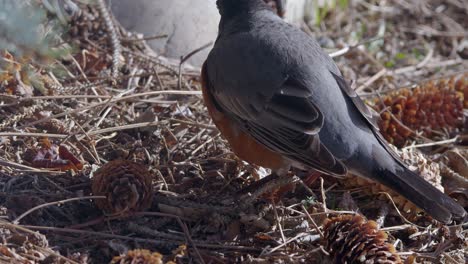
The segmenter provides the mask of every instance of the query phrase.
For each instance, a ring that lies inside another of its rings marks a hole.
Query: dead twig
[[[107,197],[103,196],[86,196],[82,197],[78,197],[66,199],[54,202],[51,202],[39,205],[28,210],[19,216],[14,220],[11,222],[14,224],[19,224],[19,222],[20,220],[33,212],[42,208],[54,205],[58,205],[73,201],[81,200],[96,199],[104,199]]]

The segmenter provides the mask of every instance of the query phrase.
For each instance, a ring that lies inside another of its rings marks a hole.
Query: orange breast
[[[286,160],[279,154],[267,148],[263,145],[259,143],[252,137],[245,132],[241,131],[236,122],[217,109],[214,103],[213,98],[208,88],[208,80],[206,68],[206,61],[202,69],[202,90],[204,101],[209,113],[217,127],[229,143],[234,153],[240,158],[250,163],[251,163],[274,170],[278,170],[284,168],[287,164]]]

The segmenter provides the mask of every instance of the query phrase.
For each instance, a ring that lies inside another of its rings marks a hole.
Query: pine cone
[[[352,176],[344,178],[341,182],[348,189],[367,187],[363,190],[374,196],[381,196],[384,200],[388,200],[388,197],[384,193],[389,194],[401,212],[408,218],[415,221],[419,216],[418,215],[423,211],[398,193],[379,183],[357,176],[350,175]],[[439,164],[428,158],[420,152],[416,150],[399,150],[395,147],[392,148],[406,164],[409,168],[417,173],[439,190],[444,192],[444,189],[442,185],[442,179],[440,175],[441,172]]]
[[[413,89],[406,88],[400,89],[381,98],[374,99],[374,108],[381,113],[381,119],[379,122],[380,131],[388,142],[398,147],[402,147],[417,134],[430,138],[436,138],[441,135],[458,133],[464,128],[465,120],[463,109],[468,107],[468,72],[463,75],[458,75],[446,78],[425,82]]]
[[[102,19],[100,13],[94,5],[80,5],[80,10],[78,10],[72,18],[70,22],[70,30],[69,30],[71,37],[76,38],[84,38],[86,39],[96,37],[92,35],[97,34],[102,35],[104,34],[103,28],[104,28]]]
[[[153,194],[152,183],[152,176],[144,165],[125,160],[117,160],[109,162],[96,171],[92,180],[92,191],[94,195],[104,195],[108,199],[96,199],[96,205],[106,213],[111,214],[123,214],[129,211],[141,211],[151,206]]]
[[[377,224],[373,221],[365,221],[363,217],[358,215],[345,215],[326,220],[324,225],[325,241],[327,250],[333,258],[333,263],[364,263],[368,264],[377,263],[383,263],[387,264],[402,263],[393,245],[386,243],[387,238],[387,234],[377,229]]]
[[[388,194],[399,209],[403,213],[405,217],[415,221],[418,219],[420,213],[422,213],[422,210],[402,196],[396,192],[381,184],[358,176],[350,176],[345,179],[343,183],[347,186],[346,187],[351,189],[354,188],[366,187],[365,191],[367,191],[372,195],[376,195],[380,197],[384,200],[388,201],[388,197],[384,193]]]
[[[164,257],[159,253],[157,252],[152,253],[151,251],[144,249],[134,249],[136,250],[132,250],[128,251],[126,255],[122,256],[117,256],[112,259],[111,264],[130,264],[134,263],[143,264],[162,264],[163,262],[162,258]]]

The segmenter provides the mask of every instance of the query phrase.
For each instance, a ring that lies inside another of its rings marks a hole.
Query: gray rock
[[[284,18],[287,22],[295,24],[299,24],[304,18],[306,15],[306,9],[308,0],[286,0],[284,1],[284,5],[285,13]]]
[[[216,39],[219,19],[219,14],[215,4],[216,0],[115,0],[111,2],[111,8],[113,13],[117,19],[126,29],[144,34],[147,37],[159,35],[168,35],[167,38],[151,40],[147,42],[157,53],[168,57],[179,58]],[[211,48],[207,48],[193,56],[188,62],[196,66],[201,66]]]
[[[216,39],[219,20],[219,14],[215,4],[216,0],[111,0],[111,9],[117,19],[123,26],[129,30],[141,33],[148,37],[160,35],[168,35],[167,38],[151,40],[147,43],[159,54],[171,58],[179,59],[182,56],[186,55],[195,50]],[[291,23],[300,24],[304,19],[308,20],[313,19],[315,9],[317,4],[315,0],[284,0],[285,14],[285,20]],[[195,66],[201,66],[211,48],[207,48],[192,57],[188,62]],[[322,0],[330,2],[337,0]]]

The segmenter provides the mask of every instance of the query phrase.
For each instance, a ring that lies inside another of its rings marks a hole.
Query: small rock
[[[150,40],[147,42],[158,54],[177,59],[216,39],[219,20],[219,14],[215,4],[216,0],[120,0],[111,2],[111,9],[118,21],[128,30],[142,33],[147,37],[162,35],[167,35],[166,38]],[[210,49],[210,47],[192,56],[187,62],[195,66],[201,66],[205,59]]]
[[[120,0],[118,1],[111,1],[111,10],[119,22],[128,30],[142,33],[146,37],[167,35],[167,37],[147,41],[154,51],[166,57],[177,59],[215,40],[217,36],[218,26],[220,17],[216,5],[216,0]],[[313,19],[317,5],[315,0],[281,0],[283,4],[285,13],[284,18],[286,21],[294,24],[300,24],[304,19],[307,20]],[[188,63],[200,67],[206,58],[210,50],[209,47],[189,58]]]
[[[457,50],[458,55],[463,59],[468,59],[468,39],[464,39],[460,44]]]

